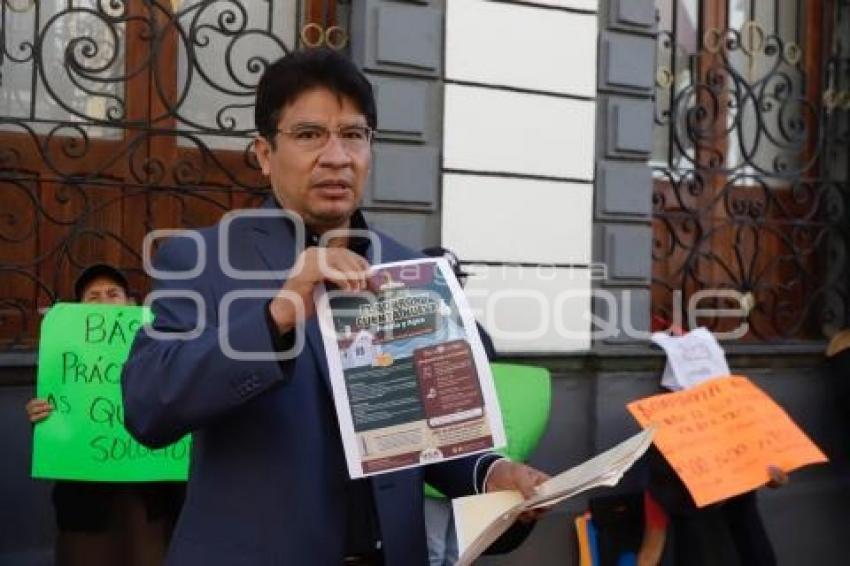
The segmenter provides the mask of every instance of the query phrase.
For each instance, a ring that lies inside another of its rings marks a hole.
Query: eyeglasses
[[[288,130],[274,130],[278,133],[288,136],[298,148],[308,151],[314,151],[324,148],[330,140],[332,130],[320,124],[299,124]],[[363,151],[369,148],[374,133],[372,128],[362,125],[343,125],[332,131],[346,150],[354,152]]]

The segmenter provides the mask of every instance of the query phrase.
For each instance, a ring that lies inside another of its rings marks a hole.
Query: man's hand
[[[519,491],[526,499],[535,495],[537,486],[549,479],[548,475],[529,466],[505,459],[494,462],[484,487],[485,492],[512,490]],[[523,522],[529,522],[537,519],[546,511],[542,509],[525,511],[519,518]]]
[[[34,424],[43,421],[49,416],[53,409],[49,402],[43,399],[33,398],[25,406],[30,422]]]
[[[299,320],[297,307],[295,303],[299,301],[303,307],[304,320],[308,319],[315,314],[315,306],[313,300],[313,289],[319,283],[324,281],[332,284],[344,291],[362,291],[368,287],[369,264],[362,257],[345,248],[333,247],[328,248],[310,247],[300,254],[293,269],[293,275],[286,281],[279,296],[272,300],[269,307],[271,316],[282,334],[288,332],[303,320]]]

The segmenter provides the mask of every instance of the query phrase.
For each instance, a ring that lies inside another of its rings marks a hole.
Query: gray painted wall
[[[363,205],[369,221],[411,247],[419,249],[439,244],[440,150],[442,139],[442,80],[444,7],[442,2],[423,0],[396,1],[382,0],[361,0],[353,3],[351,10],[351,57],[365,72],[375,87],[378,111],[378,129],[374,148],[372,172]]]
[[[655,67],[655,0],[613,0],[600,3],[599,22],[600,35],[599,42],[596,172],[594,211],[593,261],[604,265],[606,277],[595,280],[594,288],[612,292],[618,305],[618,312],[628,311],[632,327],[638,330],[648,330],[650,322],[650,298],[649,287],[651,275],[652,231],[651,225],[652,181],[648,160],[652,150],[653,102]],[[616,344],[628,343],[630,339],[622,335],[594,342],[596,349]],[[598,300],[594,302],[594,313],[608,320],[608,303]]]

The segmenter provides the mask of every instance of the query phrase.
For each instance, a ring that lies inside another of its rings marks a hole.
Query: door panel
[[[828,102],[828,92],[847,92],[847,74],[830,69],[847,69],[848,52],[842,41],[833,41],[835,21],[846,27],[850,9],[845,3],[822,0],[726,1],[666,0],[657,2],[661,13],[658,55],[655,149],[652,160],[655,174],[654,205],[653,310],[659,320],[669,320],[675,311],[686,312],[690,298],[697,292],[714,289],[737,292],[737,299],[717,298],[700,303],[703,308],[748,308],[744,316],[704,318],[696,321],[717,331],[731,330],[746,322],[750,328],[744,339],[752,341],[820,340],[847,319],[845,248],[847,240],[845,214],[848,176],[839,166],[848,151],[846,108]]]
[[[268,191],[252,153],[254,88],[266,64],[298,47],[300,38],[325,41],[329,27],[347,28],[345,17],[332,0],[159,0],[107,2],[100,0],[4,0],[0,5],[4,42],[0,56],[0,315],[0,351],[33,349],[37,338],[40,311],[59,299],[70,299],[73,280],[84,266],[104,260],[127,271],[133,290],[141,296],[148,290],[140,259],[143,236],[152,229],[208,226],[229,209],[258,204]]]

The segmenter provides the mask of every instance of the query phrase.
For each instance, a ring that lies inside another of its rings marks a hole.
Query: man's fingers
[[[348,250],[340,249],[327,249],[320,255],[321,263],[320,268],[321,276],[326,280],[347,291],[357,291],[366,289],[369,269],[369,265],[363,258]]]
[[[523,478],[523,481],[518,482],[518,486],[522,494],[525,498],[533,497],[536,493],[536,485],[527,478]]]
[[[336,265],[331,267],[325,277],[325,279],[345,291],[360,291],[366,289],[366,283],[365,276],[360,275],[359,267],[351,265]]]
[[[321,281],[326,281],[345,291],[358,291],[367,289],[370,266],[366,260],[352,251],[342,248],[317,248],[313,247],[306,250],[299,258],[297,272],[293,277],[306,280],[310,287]]]
[[[363,291],[367,289],[368,281],[368,276],[369,266],[367,262],[355,254],[351,254],[346,260],[347,266],[346,274],[352,286],[352,290],[359,291]]]
[[[528,498],[536,495],[536,490],[537,486],[545,482],[549,477],[549,476],[531,467],[523,465],[516,472],[519,476],[517,480],[517,485],[524,497]]]
[[[526,465],[505,460],[498,460],[493,465],[485,491],[518,490],[526,499],[535,495],[537,486],[546,481],[550,476]]]
[[[366,289],[371,292],[376,293],[380,291],[381,284],[377,278],[372,276],[371,272],[367,274],[366,285],[367,285]]]
[[[536,491],[536,487],[545,482],[551,477],[548,475],[533,468],[526,466],[524,469],[526,475],[527,481],[532,488],[533,491]]]
[[[551,477],[547,474],[533,468],[529,468],[533,476],[533,480],[535,487],[548,481]]]

